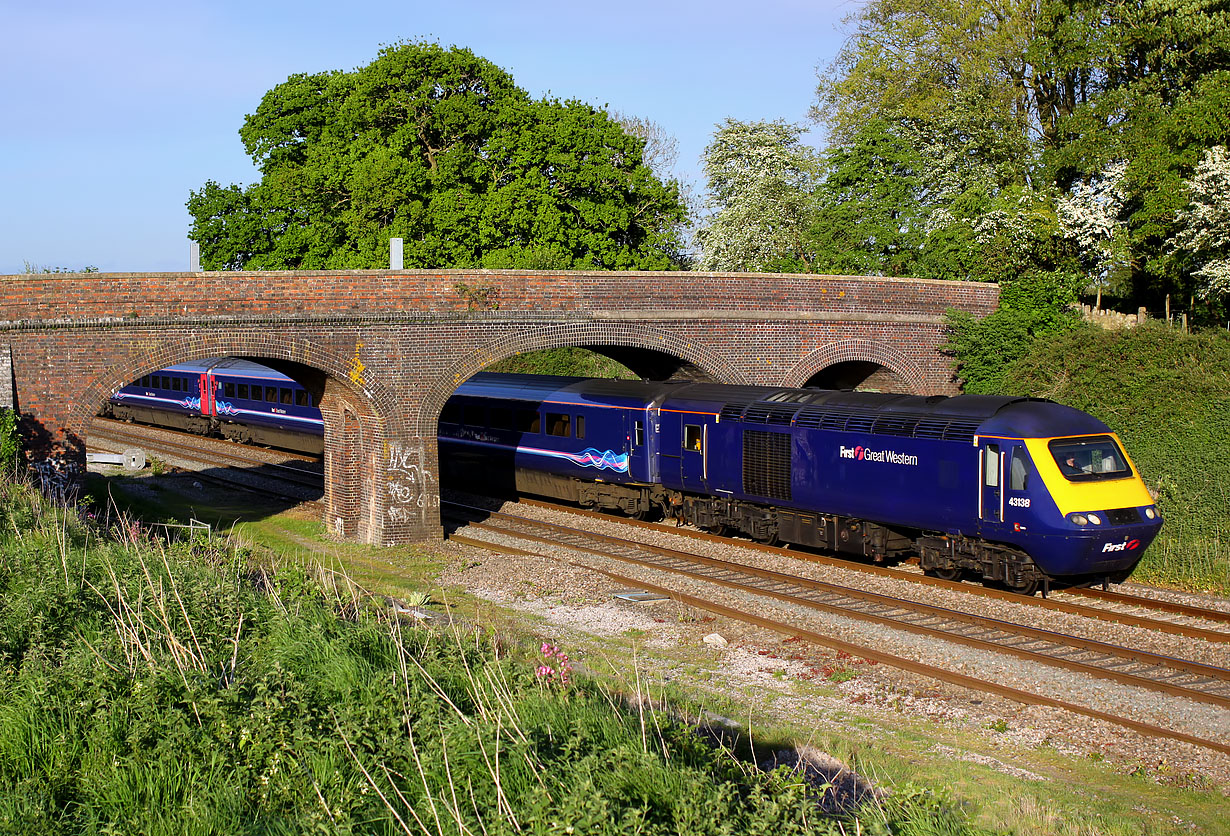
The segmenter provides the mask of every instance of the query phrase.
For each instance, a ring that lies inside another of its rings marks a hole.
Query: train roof
[[[668,409],[718,413],[722,420],[739,420],[746,423],[856,431],[890,435],[970,441],[977,435],[1016,438],[1039,438],[1107,433],[1110,429],[1101,421],[1081,411],[1043,399],[986,395],[924,396],[838,390],[820,390],[673,381],[656,382],[482,373],[465,382],[458,393],[491,397],[582,405],[594,403],[644,407],[656,404]]]
[[[293,383],[293,379],[271,368],[252,361],[234,358],[202,358],[202,359],[181,363],[166,367],[163,371],[179,372],[199,374],[212,371],[216,374],[230,375],[249,378],[255,378]]]

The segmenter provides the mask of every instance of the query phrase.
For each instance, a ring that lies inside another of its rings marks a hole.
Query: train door
[[[1035,480],[1033,467],[1025,447],[1019,443],[1004,443],[1003,448],[1003,478],[1006,498],[1003,505],[1003,522],[1010,524],[1018,531],[1024,530],[1031,515],[1032,499],[1029,492]]]
[[[979,516],[984,523],[1000,523],[1003,518],[1003,468],[1004,464],[1003,445],[997,441],[984,444],[980,451],[981,472],[979,502]]]
[[[199,410],[201,415],[208,415],[212,414],[211,406],[212,398],[212,389],[210,377],[207,371],[199,375],[198,385],[199,401]]]
[[[696,415],[684,415],[682,423],[681,481],[686,490],[705,491],[708,478],[708,426]]]
[[[656,437],[655,428],[657,409],[648,409],[625,412],[625,419],[628,423],[626,430],[628,439],[629,473],[635,479],[651,482],[657,482],[658,478],[657,458],[654,454],[653,441]]]

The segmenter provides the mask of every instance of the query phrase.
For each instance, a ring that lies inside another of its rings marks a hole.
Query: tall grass
[[[384,601],[364,597],[349,577],[337,572],[293,566],[259,567],[222,542],[206,540],[170,545],[149,540],[137,525],[122,520],[86,521],[76,512],[52,507],[24,488],[0,484],[0,833],[371,833],[431,836],[560,833],[717,834],[883,832],[970,832],[966,824],[928,794],[900,794],[889,803],[837,818],[821,815],[815,788],[790,771],[760,772],[641,694],[622,696],[590,680],[559,676],[560,656],[552,649],[555,675],[545,675],[533,650],[511,652],[481,630],[425,631],[402,622]]]

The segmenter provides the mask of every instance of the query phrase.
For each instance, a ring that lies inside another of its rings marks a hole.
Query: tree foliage
[[[645,140],[629,134],[605,112],[576,101],[532,100],[505,71],[468,50],[429,44],[400,44],[383,49],[375,61],[352,72],[297,74],[268,92],[239,131],[246,150],[262,173],[259,182],[246,187],[208,182],[187,201],[193,220],[191,237],[199,242],[205,269],[303,269],[374,268],[388,265],[388,238],[401,236],[406,267],[517,267],[529,265],[568,269],[665,269],[679,264],[685,211],[675,182],[663,183],[644,163]]]
[[[779,269],[808,270],[811,257],[805,237],[811,216],[811,194],[817,170],[816,154],[801,141],[802,127],[781,121],[744,123],[729,118],[717,131],[704,153],[704,172],[709,182],[709,206],[713,213],[695,236],[702,251],[701,265],[704,269],[728,271],[755,271]]]
[[[1090,286],[1108,287],[1140,304],[1156,303],[1165,294],[1207,293],[1212,267],[1182,251],[1193,215],[1185,213],[1195,168],[1212,147],[1230,144],[1230,10],[1221,0],[870,0],[848,19],[853,34],[834,62],[822,72],[812,115],[828,127],[834,150],[860,147],[870,126],[886,122],[892,135],[911,144],[922,165],[915,175],[923,189],[885,189],[890,200],[917,200],[917,205],[891,207],[903,217],[925,217],[917,275],[971,277],[985,260],[985,235],[975,233],[985,214],[1009,212],[1026,193],[1051,204],[1053,242],[1032,241],[1009,260],[1038,259],[1029,270],[1080,269],[1090,273]],[[845,257],[846,262],[875,261],[875,248]]]

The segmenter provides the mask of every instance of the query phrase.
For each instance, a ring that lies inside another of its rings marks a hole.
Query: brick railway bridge
[[[996,285],[881,278],[749,274],[386,270],[382,271],[218,272],[139,274],[49,274],[0,277],[0,379],[0,403],[19,410],[33,460],[82,466],[92,419],[113,391],[166,365],[208,357],[231,356],[257,360],[293,376],[315,394],[325,420],[325,523],[340,537],[384,546],[441,536],[436,429],[441,407],[458,384],[493,362],[522,352],[564,346],[585,347],[612,357],[647,379],[682,377],[731,383],[844,388],[862,384],[885,390],[923,394],[955,392],[950,361],[937,350],[946,338],[942,315],[951,306],[985,316],[998,302]]]

